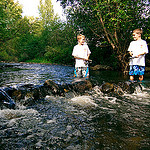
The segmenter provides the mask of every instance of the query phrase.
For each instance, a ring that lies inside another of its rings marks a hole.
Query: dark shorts
[[[144,75],[145,70],[145,66],[132,65],[130,66],[129,75],[133,76],[131,75]]]
[[[88,77],[89,75],[89,68],[87,67],[75,67],[74,72],[74,77]]]

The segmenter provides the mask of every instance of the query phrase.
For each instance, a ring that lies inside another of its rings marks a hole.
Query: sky
[[[23,7],[23,11],[22,15],[25,16],[31,16],[38,17],[39,15],[38,9],[39,1],[41,0],[13,0],[16,2],[18,1],[20,5],[21,4]],[[60,2],[56,2],[56,0],[52,0],[52,3],[55,15],[57,13],[60,17],[62,19],[66,18],[61,14],[63,14],[63,10],[61,6],[60,7]]]

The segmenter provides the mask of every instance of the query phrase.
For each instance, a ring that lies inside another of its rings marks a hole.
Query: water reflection
[[[20,69],[22,70],[16,71],[4,71],[0,73],[0,86],[8,86],[24,84],[34,84],[38,85],[43,84],[45,80],[50,79],[54,80],[57,83],[61,84],[65,82],[71,82],[73,78],[73,67],[64,66],[58,65],[49,65],[43,64],[45,65],[39,64],[11,64],[13,68],[15,67]]]

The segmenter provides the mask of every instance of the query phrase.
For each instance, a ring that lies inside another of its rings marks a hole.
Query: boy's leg
[[[143,77],[144,79],[143,75],[139,75],[139,78],[140,82],[143,81]]]
[[[134,67],[135,66],[131,65],[129,70],[130,80],[131,81],[135,80],[134,79]]]
[[[89,68],[87,67],[83,67],[82,70],[82,75],[83,77],[87,77],[88,79],[89,75]]]
[[[139,66],[139,78],[140,82],[142,82],[144,78],[145,66]]]
[[[134,76],[130,76],[130,81],[133,81],[134,80]]]
[[[82,71],[81,67],[75,67],[74,72],[74,77],[81,77],[81,71]]]

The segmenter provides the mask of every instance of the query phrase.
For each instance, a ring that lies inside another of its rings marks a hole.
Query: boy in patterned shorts
[[[135,29],[133,32],[133,37],[134,41],[131,42],[128,49],[129,52],[132,57],[131,57],[129,65],[130,65],[129,76],[130,74],[130,81],[133,82],[134,78],[135,75],[139,75],[139,77],[140,83],[143,79],[143,77],[145,70],[145,54],[149,53],[148,52],[148,49],[146,41],[141,39],[142,29]]]
[[[74,73],[74,77],[81,77],[85,78],[83,77],[88,78],[89,76],[89,69],[87,61],[89,60],[89,57],[91,53],[88,46],[85,42],[85,36],[81,34],[77,36],[78,44],[75,46],[74,46],[72,54],[73,57],[74,55],[75,61],[75,66]]]

